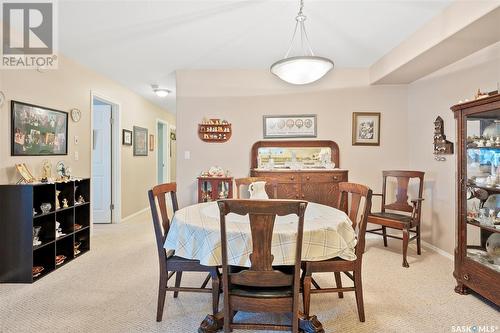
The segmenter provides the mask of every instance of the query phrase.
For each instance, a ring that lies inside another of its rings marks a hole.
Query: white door
[[[176,127],[174,126],[170,126],[170,132],[169,130],[170,140],[169,150],[170,160],[170,168],[169,172],[170,176],[170,181],[175,183],[176,179]]]
[[[93,119],[92,172],[92,193],[93,223],[112,223],[111,212],[112,197],[111,188],[112,171],[111,158],[112,154],[111,125],[112,109],[111,105],[103,103],[94,99],[93,112]]]
[[[169,176],[169,169],[168,171],[170,157],[169,159],[169,128],[168,124],[161,122],[157,122],[157,135],[158,143],[157,141],[158,157],[158,183],[160,184],[165,183],[170,181]]]

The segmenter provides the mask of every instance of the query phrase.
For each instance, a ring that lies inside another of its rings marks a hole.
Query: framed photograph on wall
[[[154,151],[155,145],[155,136],[152,134],[150,134],[149,137],[149,149],[150,151]]]
[[[122,143],[123,145],[127,145],[131,146],[132,144],[132,138],[133,132],[129,130],[123,129],[122,132]]]
[[[136,156],[147,156],[148,154],[148,130],[145,128],[134,126],[133,129],[133,155]]]
[[[57,155],[67,155],[68,151],[68,113],[44,107],[11,100],[11,156],[34,156]]]
[[[316,115],[279,115],[277,116],[263,116],[263,133],[264,139],[289,138],[312,138],[317,137],[317,119]]]
[[[381,113],[369,112],[354,112],[352,120],[352,145],[369,146],[380,146],[380,123]]]

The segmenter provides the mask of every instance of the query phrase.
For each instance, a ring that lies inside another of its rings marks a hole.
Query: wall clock
[[[70,110],[71,117],[74,122],[76,122],[80,121],[81,117],[81,111],[79,109],[75,108]]]

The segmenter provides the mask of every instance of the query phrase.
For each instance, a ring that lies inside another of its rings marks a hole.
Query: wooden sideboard
[[[252,177],[263,177],[277,180],[277,194],[279,199],[299,199],[331,206],[336,206],[338,198],[338,183],[348,181],[348,170],[338,169],[339,163],[339,149],[337,144],[332,141],[327,141],[316,140],[312,141],[260,141],[254,144],[252,148],[252,167],[250,173]],[[257,156],[258,149],[264,147],[280,147],[284,148],[299,147],[327,147],[331,149],[331,157],[332,163],[335,163],[336,169],[308,169],[294,170],[280,169],[266,170],[258,169]]]

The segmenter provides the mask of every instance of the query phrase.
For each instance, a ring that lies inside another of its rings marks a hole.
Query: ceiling
[[[175,70],[181,69],[264,69],[283,56],[290,42],[298,6],[297,0],[267,1],[260,0],[222,1],[203,0],[165,1],[114,1],[64,0],[59,2],[59,49],[62,54],[120,83],[165,109],[175,112]],[[378,0],[359,1],[355,0],[306,0],[304,12],[308,18],[306,24],[310,41],[315,54],[333,59],[337,67],[368,67],[444,9],[452,0],[394,0],[390,1]],[[162,99],[156,96],[151,89],[151,83],[172,90],[174,94]]]

